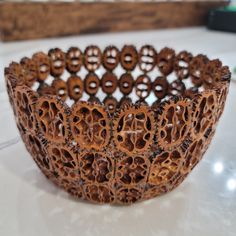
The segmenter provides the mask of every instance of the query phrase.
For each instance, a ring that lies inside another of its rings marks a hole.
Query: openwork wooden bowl
[[[157,52],[151,45],[144,45],[139,51],[132,45],[126,45],[120,50],[114,46],[107,46],[103,52],[96,46],[92,45],[86,48],[83,53],[78,47],[72,47],[65,53],[57,48],[49,50],[48,54],[41,52],[35,53],[32,58],[24,58],[18,63],[13,62],[5,70],[5,75],[8,93],[19,131],[27,149],[39,167],[46,176],[57,185],[63,188],[71,194],[77,197],[98,203],[107,203],[130,204],[144,199],[148,199],[167,192],[179,185],[197,164],[207,149],[215,132],[216,125],[222,113],[229,87],[230,75],[228,67],[223,66],[219,60],[210,60],[204,55],[192,56],[190,52],[183,51],[177,54],[171,48],[163,48]]]

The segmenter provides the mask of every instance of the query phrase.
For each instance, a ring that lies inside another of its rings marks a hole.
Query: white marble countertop
[[[179,51],[185,49],[197,54],[203,52],[211,58],[219,58],[232,69],[236,64],[236,34],[225,33],[209,31],[204,28],[189,28],[187,29],[153,31],[113,34],[102,34],[98,35],[11,43],[0,43],[0,72],[1,76],[0,85],[0,228],[0,236],[67,236],[81,235],[85,236],[92,235],[124,235],[190,236],[236,236],[236,230],[236,93],[236,83],[232,81],[225,110],[212,143],[204,158],[187,179],[175,190],[161,197],[127,207],[102,206],[76,201],[50,183],[46,179],[37,168],[24,147],[16,128],[6,93],[3,76],[3,68],[12,60],[16,61],[25,56],[29,56],[35,51],[48,49],[57,46],[67,50],[71,45],[84,47],[88,44],[97,44],[102,47],[108,44],[115,44],[120,46],[124,43],[132,43],[138,46],[147,43],[153,44],[157,49],[167,45]]]

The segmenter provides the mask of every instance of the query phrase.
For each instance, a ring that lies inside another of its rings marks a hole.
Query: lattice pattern
[[[172,190],[181,183],[202,158],[214,135],[217,123],[223,111],[229,87],[230,73],[227,67],[218,60],[210,60],[204,55],[193,56],[190,52],[183,51],[177,54],[173,49],[167,48],[158,51],[150,45],[145,45],[138,50],[132,45],[126,45],[120,50],[114,46],[108,46],[103,51],[95,45],[90,45],[83,51],[75,46],[65,52],[57,48],[49,50],[48,54],[41,52],[35,53],[32,58],[25,57],[18,63],[11,63],[5,71],[7,90],[14,113],[19,131],[28,151],[44,174],[57,185],[76,197],[84,199],[97,203],[107,203],[130,204],[143,199],[148,199]],[[117,91],[124,96],[119,98]],[[102,99],[101,92],[106,95]],[[135,95],[138,100],[134,101]]]
[[[117,114],[117,118],[114,119],[114,129],[113,127],[114,141],[118,149],[132,155],[133,154],[142,152],[147,150],[152,142],[155,130],[155,126],[154,117],[153,113],[145,106],[142,105],[137,107],[133,106],[129,107],[126,106]]]
[[[102,106],[98,104],[88,104],[84,102],[77,102],[73,107],[70,121],[72,134],[74,138],[78,143],[80,147],[89,149],[94,148],[98,150],[107,145],[110,138],[110,129],[108,116],[106,112]]]

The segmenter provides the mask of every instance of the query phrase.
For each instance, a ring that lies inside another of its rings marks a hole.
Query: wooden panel
[[[102,32],[154,29],[202,25],[206,23],[207,13],[210,9],[227,4],[221,1],[217,2],[135,2],[123,2],[119,1],[114,3],[102,2],[82,3],[78,2],[68,3],[34,3],[30,2],[26,3],[0,3],[0,25],[1,39],[5,41],[31,39],[89,33]]]

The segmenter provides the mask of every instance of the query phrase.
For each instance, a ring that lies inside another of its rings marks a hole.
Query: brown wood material
[[[217,124],[224,108],[229,87],[231,75],[228,66],[223,66],[219,59],[210,60],[205,56],[194,56],[186,50],[178,53],[166,47],[159,52],[152,45],[145,45],[138,49],[130,44],[127,52],[138,52],[133,54],[127,54],[127,58],[110,61],[120,67],[123,60],[132,62],[139,55],[148,53],[144,48],[157,52],[152,61],[162,62],[163,68],[167,65],[171,70],[157,70],[157,66],[151,71],[145,73],[137,62],[134,71],[130,72],[130,67],[126,67],[125,74],[121,75],[122,81],[117,70],[105,70],[105,75],[114,75],[118,78],[103,81],[105,77],[96,74],[106,68],[96,64],[108,53],[91,45],[87,49],[92,49],[93,55],[100,55],[89,61],[89,65],[96,65],[96,70],[92,72],[84,57],[91,55],[86,49],[82,55],[82,68],[86,68],[89,77],[82,70],[77,73],[71,72],[71,61],[74,66],[81,55],[76,53],[76,57],[72,61],[66,59],[73,52],[81,52],[80,48],[69,49],[66,53],[59,49],[51,49],[46,53],[35,53],[32,60],[23,58],[19,63],[13,62],[5,70],[5,76],[8,94],[14,113],[17,126],[27,149],[38,166],[48,178],[74,196],[96,203],[129,204],[154,197],[172,190],[182,182],[202,158],[214,135]],[[191,88],[187,87],[192,79],[197,80],[197,75],[202,81]],[[145,100],[148,93],[153,89],[157,99],[150,97]],[[115,91],[118,87],[127,89],[119,89],[125,95],[121,97]],[[135,90],[139,98],[136,101],[131,90]],[[97,89],[103,90],[103,94],[96,95]],[[45,80],[42,70],[49,73]],[[36,81],[32,83],[32,75],[35,75]],[[87,93],[86,97],[81,96],[83,91]],[[101,54],[93,53],[99,49]],[[68,101],[68,95],[74,100]],[[37,78],[35,71],[40,72]],[[176,78],[173,82],[174,71]],[[107,86],[106,81],[112,82]],[[68,77],[68,72],[72,77]],[[53,76],[54,80],[50,82]]]
[[[0,34],[3,41],[31,39],[89,33],[106,32],[152,29],[180,27],[201,25],[205,24],[208,11],[213,8],[228,4],[222,1],[206,2],[134,2],[124,2],[120,1],[111,3],[105,2],[82,3],[78,2],[68,3],[34,3],[30,2],[26,3],[0,3]]]

